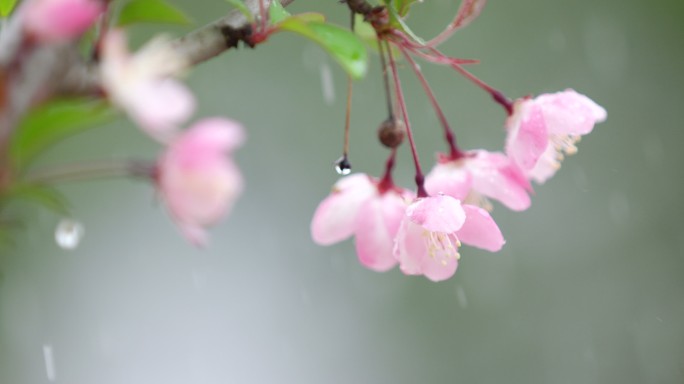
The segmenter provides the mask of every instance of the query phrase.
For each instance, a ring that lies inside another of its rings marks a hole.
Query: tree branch
[[[185,58],[189,66],[194,66],[219,55],[232,47],[225,32],[227,28],[231,30],[238,30],[247,26],[248,22],[244,15],[237,10],[233,10],[227,15],[184,36],[170,42],[171,47]],[[71,65],[70,69],[63,77],[58,89],[60,93],[73,94],[93,94],[98,92],[100,87],[99,75],[95,63],[78,62]],[[244,0],[247,6],[253,14],[258,14],[259,8],[259,0]],[[284,7],[290,4],[295,0],[279,0]],[[265,0],[269,5],[271,0]]]
[[[76,44],[59,44],[35,47],[26,52],[21,52],[22,47],[23,31],[20,18],[12,17],[0,32],[0,190],[10,183],[12,177],[8,156],[9,144],[12,134],[18,123],[31,107],[41,101],[57,95],[102,95],[98,64],[80,55]],[[227,36],[227,31],[236,31],[248,27],[248,19],[237,10],[233,10],[224,17],[169,43],[185,59],[189,66],[197,65],[218,55],[236,45],[232,36]],[[254,15],[259,13],[259,0],[244,0],[247,6]],[[279,0],[284,7],[295,0]],[[274,0],[263,0],[267,6]]]

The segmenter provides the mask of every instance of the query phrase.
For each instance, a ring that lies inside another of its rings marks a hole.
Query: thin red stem
[[[378,36],[378,47],[383,77],[383,81],[385,89],[385,95],[387,103],[388,113],[388,120],[394,120],[394,110],[392,105],[390,87],[389,82],[389,78],[387,72],[387,67],[384,50],[382,45],[382,41]]]
[[[447,120],[445,115],[436,98],[430,86],[422,72],[416,63],[410,55],[405,49],[400,47],[402,53],[411,66],[414,72],[418,78],[436,113],[443,127],[446,140],[450,150],[450,158],[456,160],[464,156],[463,152],[457,147],[455,136]]]
[[[404,121],[406,127],[406,131],[410,146],[415,168],[415,180],[417,188],[417,197],[427,197],[428,195],[424,186],[424,175],[422,171],[417,151],[408,116],[407,108],[405,102],[396,64],[394,60],[391,48],[386,41],[386,46],[388,54],[389,62],[393,77],[395,87],[395,91],[399,106],[401,110]]]
[[[393,169],[395,165],[395,161],[397,152],[397,148],[393,148],[389,156],[386,161],[385,166],[385,172],[381,180],[378,184],[378,189],[380,193],[383,193],[395,187],[394,186],[392,175]]]
[[[351,112],[352,92],[352,81],[351,77],[348,77],[347,86],[347,97],[346,104],[345,123],[344,132],[343,157],[347,157],[349,149],[350,127]]]

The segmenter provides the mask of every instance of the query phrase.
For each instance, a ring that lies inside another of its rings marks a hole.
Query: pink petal
[[[454,274],[458,263],[458,253],[456,236],[452,234],[430,232],[426,233],[426,229],[405,217],[400,226],[394,251],[395,258],[400,262],[400,268],[403,273],[409,275],[416,275],[423,274],[432,281],[439,281],[447,279]],[[444,241],[433,241],[441,239]]]
[[[472,186],[472,178],[469,172],[467,172],[463,165],[464,161],[451,161],[436,164],[427,176],[425,180],[425,187],[428,193],[432,195],[443,194],[451,196],[462,201],[468,196]]]
[[[67,41],[78,37],[86,31],[93,24],[104,9],[102,2],[89,0],[30,0],[26,4],[21,13],[24,25],[28,32],[41,41],[49,43]]]
[[[188,224],[179,222],[178,225],[184,237],[193,244],[199,247],[205,247],[208,242],[208,236],[206,230],[201,226],[194,224]]]
[[[437,282],[449,279],[455,274],[458,264],[458,260],[455,258],[451,258],[447,259],[445,265],[431,258],[429,258],[425,260],[425,262],[422,267],[423,273],[426,277],[432,281]]]
[[[330,245],[350,237],[354,232],[357,215],[362,204],[377,193],[376,187],[366,174],[354,174],[341,179],[336,183],[331,194],[320,203],[314,214],[310,228],[313,240],[320,245]]]
[[[161,141],[167,141],[176,133],[176,129],[190,117],[195,107],[195,99],[191,92],[182,84],[172,79],[165,79],[142,83],[130,89],[126,95],[121,95],[124,99],[118,101],[125,105],[131,116],[148,134]]]
[[[185,141],[192,141],[193,145],[201,147],[202,149],[217,152],[230,152],[243,145],[245,138],[244,130],[241,124],[233,120],[215,117],[217,118],[207,118],[199,121],[192,125]]]
[[[357,216],[355,233],[356,251],[360,262],[365,266],[376,271],[386,271],[395,266],[397,262],[393,255],[394,241],[401,221],[405,214],[406,204],[402,198],[390,192],[381,196],[367,200],[360,208],[360,212]]]
[[[204,228],[214,224],[229,212],[243,188],[242,177],[238,168],[225,154],[222,148],[217,148],[214,144],[196,140],[204,134],[193,127],[174,140],[160,158],[157,168],[158,172],[157,181],[160,192],[171,214],[188,239],[197,244],[205,243]]]
[[[409,275],[417,275],[422,274],[422,270],[423,260],[428,257],[428,251],[423,234],[424,228],[405,217],[401,223],[398,231],[393,253],[395,258],[400,264],[400,268],[403,273]]]
[[[508,135],[506,143],[506,152],[511,159],[515,162],[523,169],[529,169],[533,168],[537,161],[548,145],[548,134],[541,107],[529,100],[525,100],[517,105],[514,115],[509,118],[507,124],[511,124],[508,128]]]
[[[584,135],[590,133],[596,123],[605,120],[607,115],[604,109],[586,96],[578,93],[571,89],[565,91],[551,94],[544,94],[537,97],[534,102],[542,108],[549,134],[568,135]]]
[[[522,172],[502,153],[492,153],[482,150],[476,152],[476,156],[468,160],[468,169],[471,171],[473,180],[473,189],[485,196],[489,198],[496,199],[509,208],[516,211],[521,211],[529,208],[531,202],[527,191],[532,188]]]
[[[421,225],[425,230],[432,232],[438,232],[451,233],[461,228],[465,219],[465,213],[462,208],[460,201],[448,195],[439,195],[437,196],[420,198],[408,207],[406,213],[410,220],[417,224]]]
[[[486,210],[472,205],[462,205],[466,215],[466,220],[462,227],[456,233],[460,241],[466,244],[487,250],[493,252],[499,251],[505,242],[501,232],[497,225]]]
[[[539,184],[543,184],[557,172],[560,168],[560,162],[558,161],[559,153],[553,146],[549,146],[542,156],[540,158],[535,167],[527,172],[527,176]]]

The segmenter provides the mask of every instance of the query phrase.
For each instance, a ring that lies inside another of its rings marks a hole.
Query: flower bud
[[[402,120],[394,118],[395,119],[388,119],[382,122],[378,129],[378,137],[380,142],[385,146],[389,148],[395,148],[399,146],[403,141],[405,134],[405,126]]]

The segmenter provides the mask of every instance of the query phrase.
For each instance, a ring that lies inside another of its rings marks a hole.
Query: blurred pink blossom
[[[65,42],[77,38],[92,26],[104,9],[103,3],[95,0],[28,0],[21,9],[21,17],[26,32],[32,37],[43,43]]]
[[[361,264],[370,269],[377,271],[385,271],[390,269],[398,263],[393,256],[394,239],[406,209],[407,201],[412,196],[407,192],[394,187],[385,190],[380,182],[364,174],[355,174],[340,179],[335,185],[331,194],[318,205],[311,224],[311,233],[314,241],[320,245],[330,245],[354,236],[357,255]]]
[[[426,189],[431,195],[446,194],[466,203],[480,206],[489,210],[491,209],[488,198],[497,200],[512,210],[519,211],[527,209],[530,205],[530,198],[528,193],[532,190],[531,186],[522,171],[507,157],[502,153],[494,153],[483,150],[473,150],[465,153],[463,157],[455,160],[446,155],[440,154],[437,163],[426,177],[425,184]]]
[[[400,264],[401,271],[409,275],[424,275],[432,281],[441,281],[450,278],[456,271],[460,257],[458,250],[462,242],[466,244],[494,252],[500,250],[505,242],[500,230],[487,211],[479,207],[470,205],[462,205],[460,201],[448,195],[439,195],[431,197],[419,198],[409,206],[399,228],[393,253]]]
[[[506,120],[506,126],[508,133],[506,143],[506,154],[518,164],[528,177],[539,183],[543,183],[559,169],[565,154],[571,155],[577,152],[575,144],[581,136],[591,132],[595,124],[604,121],[607,116],[606,110],[584,95],[578,93],[571,89],[551,94],[542,94],[534,99],[526,98],[516,100],[513,114]]]
[[[195,244],[202,245],[206,242],[205,228],[214,224],[227,214],[243,188],[243,182],[241,174],[229,155],[244,142],[244,131],[240,124],[231,120],[219,118],[209,118],[198,122],[170,143],[165,153],[160,157],[157,167],[157,181],[159,191],[171,214],[185,236]]]
[[[128,51],[123,30],[112,30],[106,34],[103,42],[101,70],[103,86],[112,101],[127,112],[130,117],[148,134],[159,141],[166,142],[176,134],[179,126],[191,116],[195,107],[194,95],[183,85],[171,77],[183,71],[188,63],[170,47],[167,40],[161,36],[152,40],[132,56]]]

